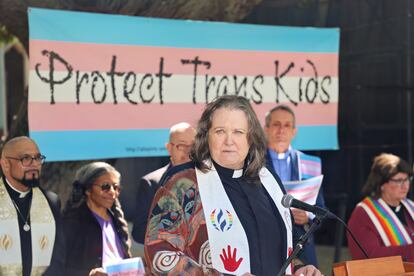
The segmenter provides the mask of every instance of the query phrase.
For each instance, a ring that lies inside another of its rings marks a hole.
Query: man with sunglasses
[[[155,194],[159,187],[159,182],[166,171],[171,167],[186,163],[190,161],[189,154],[195,138],[196,130],[189,124],[185,122],[181,122],[172,126],[170,129],[169,142],[165,145],[170,157],[170,161],[167,165],[152,172],[142,177],[139,184],[137,196],[138,207],[137,210],[137,214],[133,222],[132,236],[135,241],[139,243],[144,243],[144,238],[146,229],[149,210],[150,207]]]
[[[3,174],[0,180],[0,275],[42,275],[58,275],[63,267],[64,259],[64,242],[60,220],[60,202],[57,195],[39,188],[39,181],[41,173],[41,168],[46,156],[41,155],[38,147],[33,140],[25,136],[21,136],[12,139],[5,143],[1,155],[0,162]]]

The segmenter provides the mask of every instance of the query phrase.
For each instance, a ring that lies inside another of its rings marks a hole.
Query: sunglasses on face
[[[101,184],[94,184],[92,185],[98,186],[100,187],[102,191],[107,192],[111,190],[112,187],[115,192],[119,192],[121,188],[120,184],[119,183],[115,183],[111,184],[107,182],[105,182]]]

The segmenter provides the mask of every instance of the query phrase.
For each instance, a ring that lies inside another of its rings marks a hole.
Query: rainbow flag
[[[169,127],[177,122],[186,121],[195,126],[206,103],[223,94],[235,94],[243,96],[250,100],[259,118],[264,122],[264,114],[278,103],[283,103],[292,107],[296,114],[300,134],[293,143],[294,148],[306,150],[337,149],[338,75],[339,29],[333,29],[272,26],[150,18],[29,8],[29,37],[30,59],[29,88],[29,134],[37,142],[49,161],[97,159],[140,156],[164,156],[168,154],[163,144],[168,141]]]

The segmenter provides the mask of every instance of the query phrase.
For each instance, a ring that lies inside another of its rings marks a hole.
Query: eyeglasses
[[[174,146],[175,146],[177,150],[185,152],[189,152],[192,146],[193,145],[189,145],[181,143],[176,144],[171,142],[169,143]]]
[[[116,183],[111,184],[107,182],[105,182],[99,185],[100,184],[93,184],[94,186],[98,186],[100,187],[102,191],[107,192],[111,190],[112,187],[115,192],[119,192],[121,189],[121,188],[120,184]]]
[[[390,179],[389,180],[389,181],[399,185],[403,185],[404,183],[408,183],[408,184],[412,183],[413,178],[412,177],[408,177],[406,178]]]
[[[38,155],[34,156],[28,155],[23,155],[23,156],[19,158],[13,157],[6,157],[6,158],[20,161],[22,165],[26,167],[32,165],[33,161],[35,161],[39,164],[43,164],[45,161],[46,157],[43,155]]]
[[[272,126],[278,129],[294,129],[295,127],[293,123],[289,122],[282,124],[284,123],[277,122],[271,125]]]

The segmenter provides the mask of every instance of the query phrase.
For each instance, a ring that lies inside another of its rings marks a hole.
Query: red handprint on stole
[[[288,249],[288,257],[293,253],[293,249],[294,248],[290,247]],[[290,264],[291,270],[293,273],[294,269],[294,261],[292,260]]]
[[[243,259],[244,258],[240,258],[240,259],[236,261],[237,248],[234,248],[233,251],[233,256],[231,253],[231,248],[229,244],[227,247],[227,254],[224,248],[222,250],[222,254],[220,254],[220,257],[223,263],[224,267],[227,271],[233,272],[237,270],[241,263]]]

